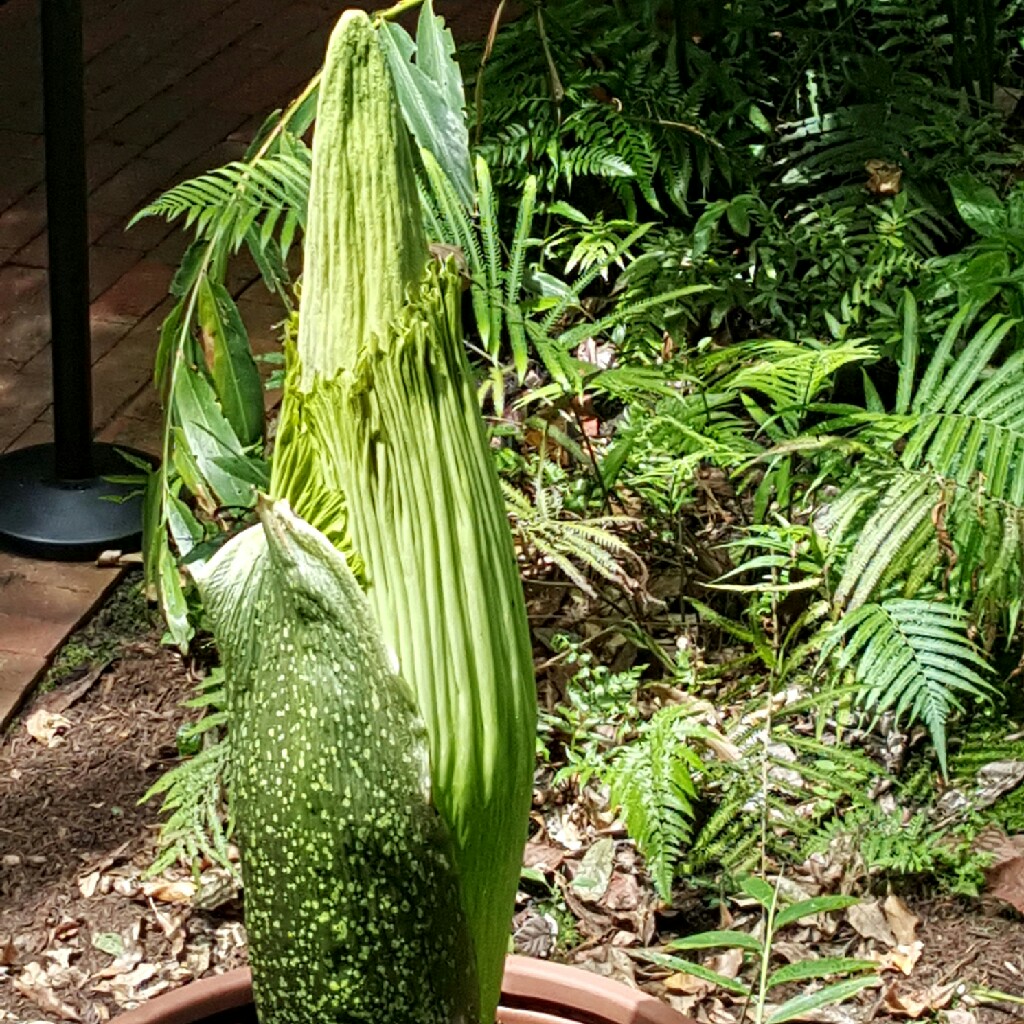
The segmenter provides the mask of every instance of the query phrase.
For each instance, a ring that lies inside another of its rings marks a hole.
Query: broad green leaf
[[[474,202],[468,133],[461,106],[453,109],[449,103],[449,91],[447,82],[439,86],[417,62],[410,59],[415,47],[405,30],[393,23],[385,23],[381,28],[380,36],[392,75],[399,104],[406,122],[418,145],[432,154],[468,209],[472,209]]]
[[[154,385],[162,397],[165,393],[169,385],[169,370],[180,346],[182,333],[185,301],[181,300],[172,309],[162,324],[154,364]]]
[[[674,950],[685,950],[704,949],[720,947],[744,949],[759,953],[763,951],[763,943],[754,936],[743,932],[732,930],[720,930],[703,932],[673,940],[667,944],[666,948]]]
[[[197,544],[203,540],[204,534],[203,528],[186,504],[177,495],[169,495],[167,501],[167,511],[168,525],[176,547],[182,556],[187,556]]]
[[[231,296],[223,286],[205,276],[200,279],[198,290],[198,319],[216,392],[225,416],[243,446],[248,446],[262,440],[264,425],[263,389],[244,325]]]
[[[806,960],[788,964],[776,970],[769,975],[766,984],[768,988],[803,980],[834,978],[858,972],[877,971],[879,966],[877,961],[852,958],[835,957],[812,960]]]
[[[677,957],[644,950],[633,954],[660,966],[707,981],[737,995],[746,996],[749,992],[748,986],[739,980],[730,978],[703,966]]]
[[[769,909],[775,902],[775,889],[767,882],[755,876],[748,876],[740,881],[739,885],[742,892],[755,900],[765,909]],[[748,638],[753,641],[753,635]]]
[[[255,492],[251,484],[240,480],[223,469],[217,460],[227,456],[245,458],[238,439],[218,405],[213,389],[204,376],[198,371],[182,366],[175,383],[174,406],[186,442],[197,467],[220,504],[231,507],[251,507],[255,500]]]
[[[1007,226],[1007,214],[1003,204],[994,190],[969,174],[960,174],[950,179],[949,184],[958,212],[969,227],[983,237],[997,237],[1005,233]]]
[[[814,1010],[844,1002],[864,989],[878,983],[875,977],[867,977],[845,981],[822,989],[816,992],[795,997],[787,1001],[768,1019],[767,1024],[783,1024],[788,1021],[799,1019]]]
[[[826,895],[798,902],[786,907],[779,911],[775,919],[775,928],[780,929],[803,918],[826,912],[844,909],[858,903],[858,899],[852,896],[838,895]]]
[[[157,551],[158,581],[160,606],[172,639],[182,652],[186,652],[194,632],[188,620],[188,609],[176,560],[170,550],[166,532],[160,531]]]

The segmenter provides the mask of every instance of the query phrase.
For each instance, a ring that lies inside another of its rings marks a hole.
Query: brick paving
[[[94,431],[98,438],[156,451],[160,410],[149,385],[159,326],[170,305],[166,291],[185,240],[153,220],[125,233],[131,214],[177,181],[240,156],[267,113],[286,104],[317,69],[331,28],[344,6],[381,7],[383,2],[336,3],[323,0],[88,0],[83,0],[86,71],[86,117],[90,210]],[[37,0],[0,0],[0,325],[0,452],[50,440],[52,419],[50,384],[46,230]],[[0,729],[11,719],[68,634],[86,619],[118,579],[119,571],[86,564],[49,563],[0,553]],[[260,352],[273,347],[275,315],[254,267],[243,265],[232,277],[231,288]],[[449,20],[458,39],[483,37],[496,4],[490,0],[435,0],[435,9]]]

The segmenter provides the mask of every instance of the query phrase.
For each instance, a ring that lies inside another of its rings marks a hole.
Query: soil
[[[246,960],[239,902],[230,891],[215,909],[195,910],[189,895],[195,888],[186,870],[173,871],[148,889],[141,876],[154,856],[159,819],[157,803],[139,804],[140,797],[178,757],[176,733],[195,712],[183,706],[194,693],[200,667],[160,643],[160,634],[138,599],[138,581],[129,581],[91,627],[74,639],[48,690],[39,694],[0,742],[0,1022],[105,1021],[140,1000],[201,975],[236,968]],[[900,980],[898,992],[904,995],[974,985],[1016,994],[1024,990],[1024,946],[1020,918],[995,903],[927,899],[913,906],[924,951],[910,978]],[[40,707],[58,711],[66,719],[52,747],[31,737],[25,723]],[[886,1022],[909,1018],[888,1013],[879,991],[849,1016],[820,1019]],[[976,1024],[1000,1024],[1024,1018],[1024,1007],[1005,1005],[973,1008]],[[588,949],[586,957],[612,965],[613,942],[604,950]],[[728,1019],[698,1012],[706,1021]]]

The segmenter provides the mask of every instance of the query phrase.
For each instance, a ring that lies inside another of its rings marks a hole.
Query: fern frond
[[[690,744],[700,731],[689,717],[692,709],[678,705],[661,709],[643,727],[637,740],[619,750],[603,775],[610,788],[612,801],[620,806],[626,828],[644,856],[658,894],[669,903],[675,870],[692,833],[696,792],[693,776],[705,766]]]
[[[878,715],[890,709],[899,721],[922,722],[929,730],[942,770],[946,772],[946,723],[951,712],[962,707],[961,697],[983,697],[992,690],[985,678],[989,666],[968,637],[964,612],[947,602],[896,598],[864,605],[843,615],[823,644],[822,657],[829,657],[839,649],[837,663],[840,670],[853,667],[861,689],[859,702]]]
[[[303,226],[308,195],[311,155],[303,145],[289,153],[281,152],[252,163],[236,161],[173,187],[135,216],[132,223],[149,216],[159,216],[171,221],[183,218],[185,228],[193,230],[197,239],[210,239],[215,231],[227,231],[235,250],[240,246],[248,230],[259,217],[268,216],[276,219],[286,210],[292,211],[299,225]]]

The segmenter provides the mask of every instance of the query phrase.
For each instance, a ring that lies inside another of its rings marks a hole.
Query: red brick
[[[174,228],[160,217],[148,217],[128,228],[128,221],[122,218],[117,220],[111,228],[98,240],[100,245],[132,249],[142,253],[148,253],[161,243]]]
[[[153,163],[140,156],[124,167],[92,192],[89,202],[91,210],[127,218],[143,206],[145,201],[153,192],[166,186],[172,174],[165,165]]]
[[[40,269],[10,264],[0,269],[0,324],[3,324],[16,314],[23,312],[45,311],[46,305],[45,293],[47,276],[45,271]]]
[[[311,69],[285,62],[267,64],[247,76],[237,88],[213,100],[213,105],[218,109],[244,114],[256,110],[271,110],[282,102],[282,97],[287,98],[297,95],[316,69],[316,65]]]
[[[0,247],[19,249],[42,232],[46,226],[45,196],[42,189],[35,189],[12,206],[0,213]]]
[[[3,174],[0,180],[0,210],[7,209],[28,192],[42,183],[43,176],[41,152],[37,157],[11,156],[3,155]]]
[[[47,658],[88,615],[95,605],[117,580],[117,570],[97,570],[96,584],[92,591],[69,590],[60,585],[63,567],[54,564],[49,579],[30,580],[15,575],[0,587],[0,651]]]
[[[154,456],[160,456],[162,449],[162,427],[159,419],[147,418],[143,419],[121,414],[97,435],[99,440],[135,449]]]
[[[178,171],[217,144],[229,138],[232,132],[240,126],[245,115],[211,108],[203,112],[202,116],[189,118],[148,149],[143,155],[148,159],[166,166],[173,163]]]
[[[0,451],[5,450],[31,425],[50,404],[51,394],[49,374],[23,373],[19,365],[9,361],[0,361]]]
[[[114,319],[144,316],[154,309],[164,298],[173,273],[172,268],[165,264],[151,259],[145,259],[138,263],[93,304],[93,315],[101,319]]]
[[[93,368],[94,424],[99,428],[105,427],[145,388],[151,386],[155,356],[159,338],[159,322],[156,318],[148,317],[129,331],[101,358],[95,363]]]
[[[111,141],[130,143],[145,149],[169,132],[196,110],[196,104],[180,95],[180,90],[162,92],[101,130],[103,137]]]
[[[140,155],[140,148],[135,145],[98,139],[89,142],[87,154],[88,174],[88,184],[90,189],[95,189],[135,159]]]
[[[48,234],[44,231],[15,253],[11,262],[24,266],[44,268],[48,266]],[[89,217],[89,240],[94,243],[99,237],[109,230],[114,218],[108,215],[90,212]]]
[[[8,447],[12,450],[24,447],[52,442],[53,436],[52,414],[46,419],[39,419],[30,424],[12,440]]]
[[[91,341],[92,363],[96,362],[112,348],[134,325],[137,321],[131,319],[127,320],[106,320],[95,317],[91,317]]]
[[[140,261],[142,254],[135,249],[98,245],[93,245],[90,249],[90,299],[95,300],[106,292]]]
[[[51,334],[49,313],[44,309],[39,311],[24,311],[11,318],[0,326],[0,349],[8,359],[19,365],[27,364],[49,345]]]
[[[253,351],[259,353],[275,352],[281,349],[281,325],[287,315],[280,305],[276,306],[262,303],[239,302],[239,311],[246,328]]]

